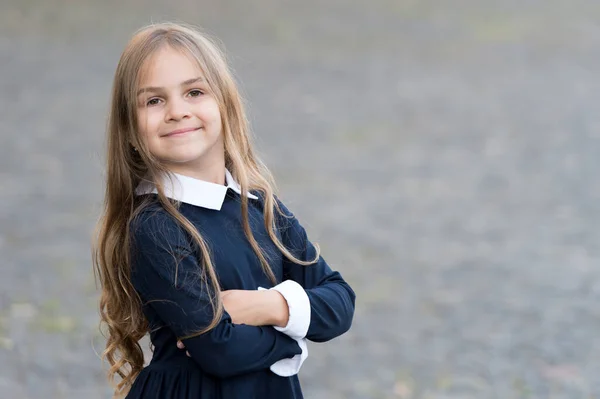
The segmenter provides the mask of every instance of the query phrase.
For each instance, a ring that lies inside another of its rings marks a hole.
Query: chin
[[[170,162],[177,163],[185,163],[192,162],[202,157],[205,154],[201,153],[182,152],[175,154],[170,154],[164,158]]]
[[[192,164],[198,160],[200,158],[198,157],[192,157],[186,158],[188,157],[184,158],[179,158],[171,159],[167,160],[167,162],[175,165],[179,165]]]

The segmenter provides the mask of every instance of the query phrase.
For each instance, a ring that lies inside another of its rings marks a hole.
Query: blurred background
[[[144,24],[171,19],[199,25],[222,40],[247,98],[258,149],[278,179],[281,196],[305,225],[312,240],[320,243],[325,257],[352,284],[359,296],[352,331],[329,344],[314,344],[300,374],[306,398],[430,398],[600,398],[600,306],[600,233],[599,132],[600,2],[593,0],[497,0],[241,1],[2,0],[0,7],[0,373],[0,398],[110,398],[98,354],[105,346],[98,330],[97,295],[89,250],[92,230],[100,211],[103,191],[104,130],[112,76],[122,49],[133,32]]]

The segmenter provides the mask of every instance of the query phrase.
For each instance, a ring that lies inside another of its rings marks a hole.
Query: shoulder
[[[150,232],[155,232],[160,229],[164,224],[169,225],[175,222],[174,220],[160,204],[152,202],[143,206],[132,219],[130,223],[130,230],[133,235],[142,234]]]
[[[134,217],[129,224],[130,234],[134,244],[140,249],[140,246],[147,247],[172,248],[174,244],[180,246],[189,243],[183,229],[178,223],[175,218],[168,213],[160,204],[153,202],[143,207]]]
[[[274,209],[273,211],[277,229],[278,229],[282,236],[283,241],[287,243],[288,247],[293,242],[298,242],[303,243],[306,239],[306,232],[294,213],[289,208],[281,199],[276,196],[274,198]]]
[[[146,289],[151,282],[152,278],[159,277],[163,280],[174,282],[178,275],[177,271],[180,264],[187,265],[180,261],[195,252],[189,237],[170,214],[159,204],[152,204],[140,210],[130,223],[129,247],[130,255],[131,278],[134,286],[140,291]],[[182,279],[186,276],[182,272]]]
[[[285,224],[289,224],[293,222],[297,222],[295,215],[290,209],[289,206],[284,203],[278,196],[274,196],[274,214],[277,218],[281,220],[281,222]]]
[[[273,193],[272,198],[273,199],[272,204],[273,215],[277,224],[284,223],[287,219],[294,218],[294,214],[290,210],[279,197]],[[261,213],[265,211],[267,203],[267,197],[263,191],[259,190],[253,190],[249,192],[257,197],[257,199],[248,201],[250,202],[248,203],[260,209]]]

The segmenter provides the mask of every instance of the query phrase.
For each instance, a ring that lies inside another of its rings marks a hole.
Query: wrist
[[[289,318],[289,312],[288,305],[286,300],[281,293],[275,290],[268,290],[264,291],[266,296],[267,302],[267,309],[266,313],[268,317],[268,324],[279,327],[284,327],[287,325]]]

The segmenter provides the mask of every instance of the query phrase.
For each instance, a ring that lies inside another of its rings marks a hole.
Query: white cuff
[[[279,292],[285,299],[287,303],[289,311],[289,317],[287,325],[283,327],[274,326],[275,329],[293,338],[298,339],[304,338],[307,334],[309,328],[311,317],[311,310],[310,301],[306,292],[302,286],[293,280],[287,280],[271,288]],[[259,290],[264,288],[259,287]]]
[[[308,355],[307,341],[304,337],[303,339],[295,339],[302,350],[302,353],[291,358],[286,358],[278,361],[270,366],[270,370],[274,373],[280,376],[285,377],[289,377],[298,374],[299,371],[304,361]]]

